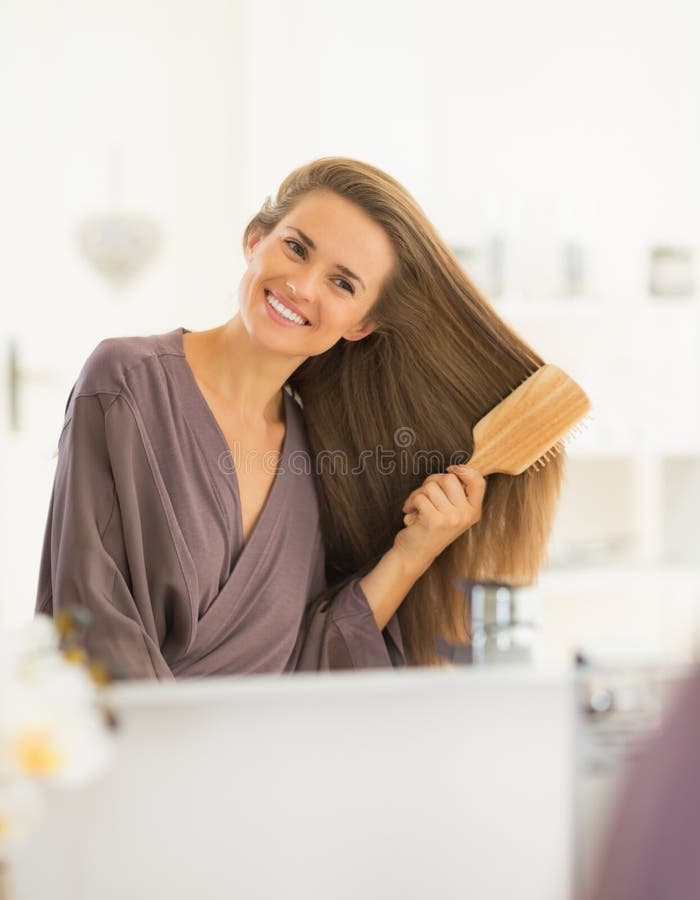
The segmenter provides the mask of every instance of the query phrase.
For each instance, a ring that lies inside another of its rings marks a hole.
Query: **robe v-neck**
[[[225,464],[221,461],[225,459],[229,461],[230,479],[238,512],[238,531],[242,554],[248,544],[255,539],[255,534],[261,522],[275,502],[274,496],[279,480],[279,471],[276,472],[259,513],[247,538],[244,536],[243,513],[240,485],[236,470],[235,451],[229,443],[218,419],[201,388],[184,349],[184,333],[191,333],[190,329],[181,328],[176,330],[176,335],[179,331],[179,347],[184,361],[185,377],[198,401],[203,413],[203,418],[215,433],[213,440],[218,440],[223,457],[219,455],[219,468]],[[285,428],[281,449],[275,452],[280,453],[276,469],[284,467],[287,460],[289,425],[291,418],[289,403],[294,402],[284,387],[282,391],[285,420]]]

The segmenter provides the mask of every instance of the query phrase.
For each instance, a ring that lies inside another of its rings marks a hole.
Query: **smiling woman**
[[[239,311],[223,324],[204,333],[178,328],[165,334],[103,340],[87,360],[68,399],[42,559],[36,609],[55,614],[77,605],[89,613],[85,645],[120,677],[160,677],[440,663],[435,638],[466,640],[454,575],[531,580],[542,562],[562,473],[562,456],[536,472],[485,479],[471,467],[446,465],[473,449],[472,425],[543,363],[481,297],[413,198],[391,176],[363,162],[331,156],[294,170],[244,229],[243,248],[247,266],[239,286]],[[417,514],[409,526],[402,519],[407,500]]]
[[[248,332],[266,347],[288,353],[297,348],[288,335],[271,326],[269,319],[280,325],[278,315],[284,318],[283,324],[308,325],[299,334],[301,357],[322,354],[340,340],[359,341],[378,327],[368,314],[395,264],[396,253],[385,231],[357,206],[338,194],[320,190],[307,193],[267,234],[254,228],[249,231],[245,244],[248,269],[243,278],[239,295],[241,318]]]

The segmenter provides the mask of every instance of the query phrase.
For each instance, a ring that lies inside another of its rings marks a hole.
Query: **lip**
[[[289,309],[305,320],[309,324],[311,324],[307,316],[305,316],[303,312],[285,297],[277,292],[270,289],[266,289],[266,293],[272,294],[275,298]]]

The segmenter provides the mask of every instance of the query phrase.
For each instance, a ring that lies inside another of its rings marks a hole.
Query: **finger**
[[[421,517],[426,518],[437,512],[436,508],[428,497],[421,493],[417,493],[414,499],[414,508],[403,518],[406,525],[416,521]],[[410,518],[410,522],[406,521]]]
[[[473,506],[480,507],[483,500],[486,488],[486,480],[478,470],[465,466],[452,466],[449,470],[458,477],[464,486],[469,503]]]
[[[436,476],[430,476],[434,480],[430,482],[424,482],[421,487],[412,492],[407,499],[402,508],[402,512],[409,513],[416,510],[416,497],[421,496],[429,498],[433,503],[436,509],[446,512],[450,510],[450,502],[439,484],[435,481]]]
[[[460,509],[464,507],[468,502],[467,498],[466,487],[460,478],[455,474],[449,473],[444,476],[442,484],[443,489],[450,502],[456,507]]]
[[[408,496],[402,507],[402,512],[406,513],[409,512],[415,508],[413,502],[417,491],[412,491]]]
[[[446,513],[451,512],[455,508],[461,510],[470,505],[467,499],[465,486],[456,474],[447,473],[438,475],[430,476],[431,481],[425,483],[419,490],[432,500],[436,508]],[[411,505],[407,504],[406,512],[411,512]]]
[[[449,508],[445,506],[444,499],[448,500],[451,505],[460,509],[466,504],[475,510],[480,511],[486,488],[486,480],[476,469],[465,466],[452,466],[447,474],[431,475],[422,486],[411,494],[404,505],[404,524],[408,526],[414,523],[418,518],[417,508],[419,504],[416,501],[419,496],[430,497],[434,506],[444,512]],[[435,493],[435,482],[439,486],[440,494]]]
[[[456,484],[460,484],[459,479],[455,476],[448,473],[435,473],[428,476],[421,485],[409,494],[402,507],[402,512],[408,512],[412,507],[412,501],[416,494],[424,489],[428,484],[435,483],[442,485],[454,480]],[[462,493],[464,489],[460,486]]]
[[[444,489],[442,480],[434,481],[424,485],[421,492],[430,499],[437,510],[446,513],[452,511],[453,507],[453,503],[447,495]]]
[[[402,506],[402,511],[405,512],[412,506],[412,502],[415,495],[417,488],[409,493],[404,502]]]

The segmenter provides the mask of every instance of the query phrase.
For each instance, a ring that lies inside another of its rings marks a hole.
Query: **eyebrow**
[[[360,283],[360,284],[366,293],[366,287],[361,278],[346,267],[336,263],[336,268],[347,277]],[[312,250],[316,250],[316,247],[311,238],[298,228],[291,226],[287,226],[289,227],[298,234],[302,241]]]

